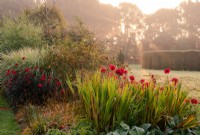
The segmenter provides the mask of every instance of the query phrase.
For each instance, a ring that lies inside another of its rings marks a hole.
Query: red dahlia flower
[[[38,85],[38,88],[42,88],[43,86],[40,82]]]
[[[111,64],[109,66],[110,70],[114,71],[116,68],[116,66]]]
[[[198,100],[195,98],[193,98],[189,101],[193,104],[198,104]]]
[[[115,73],[121,76],[124,74],[124,68],[120,68],[116,70]]]
[[[169,74],[171,69],[170,68],[166,68],[164,71],[165,74]]]
[[[22,57],[22,60],[25,60],[26,58],[27,57]]]
[[[135,77],[132,75],[128,77],[130,78],[129,79],[132,81],[134,81]]]
[[[176,78],[172,78],[172,80],[171,80],[174,84],[175,86],[178,82],[178,79]]]
[[[145,81],[144,79],[141,79],[140,82],[141,83],[143,84]]]
[[[105,67],[101,67],[100,71],[102,72],[100,73],[105,73],[106,72],[106,68]]]

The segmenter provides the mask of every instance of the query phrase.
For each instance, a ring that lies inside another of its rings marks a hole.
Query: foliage
[[[186,135],[195,134],[193,135],[198,135],[200,131],[199,127],[195,128],[186,128],[188,129],[179,128],[175,127],[175,123],[177,124],[177,122],[185,123],[185,121],[180,121],[180,120],[177,115],[172,119],[174,120],[169,122],[167,126],[167,130],[163,131],[158,127],[152,127],[152,125],[150,124],[142,124],[142,125],[138,127],[139,126],[128,127],[130,126],[122,122],[121,122],[119,126],[114,132],[110,132],[105,135],[108,135],[140,135],[172,135],[177,134]],[[171,127],[170,125],[171,123]],[[172,126],[173,124],[174,126]]]
[[[92,123],[87,121],[88,120],[81,120],[74,128],[70,130],[70,134],[73,135],[93,135],[97,134],[97,131],[93,128]]]
[[[42,36],[42,29],[38,26],[36,26],[31,23],[23,16],[15,20],[11,19],[5,19],[7,20],[3,22],[3,26],[0,29],[0,51],[3,52],[9,52],[13,50],[18,50],[21,48],[27,47],[36,48],[41,47],[44,42],[43,43]]]
[[[66,135],[68,134],[58,129],[49,129],[47,133],[44,135]]]
[[[78,92],[82,100],[87,117],[94,125],[98,132],[99,132],[111,129],[115,127],[115,123],[119,123],[123,120],[127,121],[132,117],[137,114],[140,109],[135,106],[135,94],[130,91],[128,84],[121,84],[120,81],[113,76],[113,77],[102,76],[101,72],[97,72],[95,73],[90,75],[86,74],[81,74],[83,75],[77,74],[77,82],[76,84],[78,88]],[[73,90],[72,85],[73,84],[69,83],[71,90]],[[123,88],[119,86],[124,85]],[[84,78],[84,80],[81,79]]]
[[[43,36],[45,40],[49,45],[56,44],[60,42],[64,39],[63,35],[65,30],[65,20],[63,16],[57,7],[53,6],[52,7],[49,5],[44,4],[40,6],[39,7],[32,10],[26,10],[25,12],[25,16],[32,22],[37,26],[41,26],[43,30]]]
[[[87,73],[77,74],[76,79],[75,85],[77,86],[78,92],[82,100],[87,117],[88,120],[90,120],[97,131],[100,132],[112,129],[116,127],[116,123],[125,122],[132,126],[133,125],[140,125],[144,123],[150,123],[154,127],[158,126],[161,131],[166,130],[166,125],[168,121],[168,117],[173,117],[177,115],[182,119],[187,119],[187,124],[195,126],[199,124],[195,121],[196,117],[196,111],[191,111],[190,108],[192,104],[198,104],[198,101],[195,99],[188,99],[186,91],[181,91],[181,85],[176,77],[171,80],[167,78],[165,84],[157,84],[153,74],[149,82],[143,79],[138,82],[135,80],[134,76],[127,76],[127,70],[123,68],[117,68],[113,65],[109,65],[109,69],[102,67],[100,71],[93,73]],[[74,84],[69,82],[69,85],[72,91],[74,91],[73,86]],[[167,73],[167,75],[170,71],[170,68]]]
[[[159,124],[162,129],[162,126],[166,127],[165,126],[158,123],[160,122],[164,124],[165,122],[165,115],[174,117],[172,116],[178,115],[181,117],[182,117],[186,116],[189,111],[189,103],[185,102],[185,101],[187,98],[187,93],[181,90],[180,84],[177,86],[166,83],[163,87],[158,86],[154,88],[154,85],[151,83],[149,87],[147,87],[140,93],[141,95],[144,99],[145,109],[139,114],[141,119],[141,123],[150,123],[154,126]]]
[[[46,106],[35,106],[31,105],[25,106],[22,108],[20,110],[17,114],[17,119],[19,123],[19,120],[24,123],[26,128],[25,129],[23,132],[24,135],[31,134],[38,134],[42,133],[45,134],[49,134],[55,131],[55,132],[59,130],[61,132],[62,129],[62,133],[66,132],[75,126],[77,122],[79,117],[81,114],[79,110],[80,110],[80,106],[79,106],[78,102],[63,103],[49,101]]]

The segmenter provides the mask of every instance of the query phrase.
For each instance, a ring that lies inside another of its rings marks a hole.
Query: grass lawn
[[[182,81],[182,86],[183,90],[187,90],[190,97],[194,97],[200,99],[200,71],[177,71],[171,70],[170,74],[168,74],[168,77],[171,78],[175,77]],[[157,79],[158,80],[162,81],[162,80],[166,79],[167,75],[164,74],[164,69],[162,70],[157,70],[143,69],[142,70],[141,65],[129,65],[129,69],[134,77],[135,75],[136,80],[144,79],[148,79],[153,73]]]
[[[0,94],[0,135],[17,135],[19,134],[21,129],[20,130],[20,126],[16,123],[14,115],[12,111],[8,108],[8,104],[7,103],[1,96]]]

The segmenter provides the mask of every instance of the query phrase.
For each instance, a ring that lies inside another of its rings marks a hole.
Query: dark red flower
[[[45,81],[46,79],[45,75],[43,74],[42,73],[41,81]]]
[[[43,86],[40,82],[38,85],[38,88],[42,88]]]
[[[22,60],[25,60],[26,58],[27,57],[22,57]]]
[[[175,86],[178,82],[178,79],[176,78],[172,78],[172,80],[171,80],[174,84]]]
[[[19,66],[18,62],[17,64],[16,62],[15,66]]]
[[[65,128],[63,124],[62,126],[61,124],[60,129],[64,129]]]
[[[56,81],[56,85],[58,86],[62,86],[61,85],[60,81]]]
[[[126,70],[124,70],[124,74],[127,74],[129,72]]]
[[[11,70],[7,70],[6,73],[7,76],[9,76],[11,72]]]
[[[124,68],[120,68],[116,70],[115,73],[121,76],[124,74]]]
[[[145,81],[144,79],[141,79],[140,82],[141,83],[143,84]]]
[[[111,64],[109,66],[110,70],[114,71],[116,68],[116,66]]]
[[[130,78],[129,79],[132,81],[134,81],[135,77],[132,75],[128,77]]]
[[[170,68],[166,68],[164,71],[165,74],[169,74],[171,69]]]
[[[193,98],[189,101],[193,104],[198,104],[199,103],[197,99],[195,98]]]
[[[126,78],[126,76],[123,76],[124,81]]]
[[[105,67],[101,67],[100,71],[102,72],[100,73],[105,73],[106,72],[106,68]]]
[[[12,74],[15,75],[16,75],[17,72],[14,70],[12,70]]]
[[[145,83],[146,87],[149,87],[150,83],[151,82],[147,82]]]
[[[63,88],[61,91],[61,94],[64,94],[65,92],[65,90]]]
[[[35,66],[35,69],[38,69],[38,66]]]
[[[26,68],[25,71],[25,72],[29,72],[30,70],[30,68]]]

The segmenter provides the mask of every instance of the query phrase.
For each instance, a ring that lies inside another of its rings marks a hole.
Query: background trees
[[[85,26],[96,35],[96,37],[101,39],[103,41],[108,52],[115,56],[121,51],[125,54],[125,60],[130,62],[134,62],[140,56],[142,49],[143,51],[156,50],[177,50],[200,49],[200,20],[198,19],[200,15],[200,2],[184,2],[180,4],[177,8],[173,9],[161,9],[154,13],[155,14],[147,15],[143,14],[135,5],[128,3],[123,3],[117,8],[113,7],[110,5],[101,4],[98,0],[44,0],[47,4],[52,5],[49,7],[58,7],[63,14],[64,18],[59,17],[59,15],[55,15],[53,20],[48,22],[48,25],[44,26],[47,30],[46,35],[49,31],[49,27],[54,33],[61,33],[60,30],[65,30],[62,19],[67,19],[67,26],[75,24],[75,17],[77,17],[84,22]],[[25,8],[32,8],[30,7],[41,5],[41,1],[38,0],[35,2],[31,0],[21,0],[17,4],[15,0],[2,0],[0,3],[0,9],[3,11],[1,15],[7,11],[11,11],[16,14],[21,11]],[[36,11],[29,14],[31,19],[35,20],[35,18],[40,16],[46,21],[52,17],[54,10],[58,10],[55,8],[48,9],[43,6],[36,13]],[[46,14],[45,15],[42,13],[47,13],[51,14],[51,17]],[[40,22],[36,21],[35,23],[39,24]],[[20,3],[21,6],[16,6]]]

